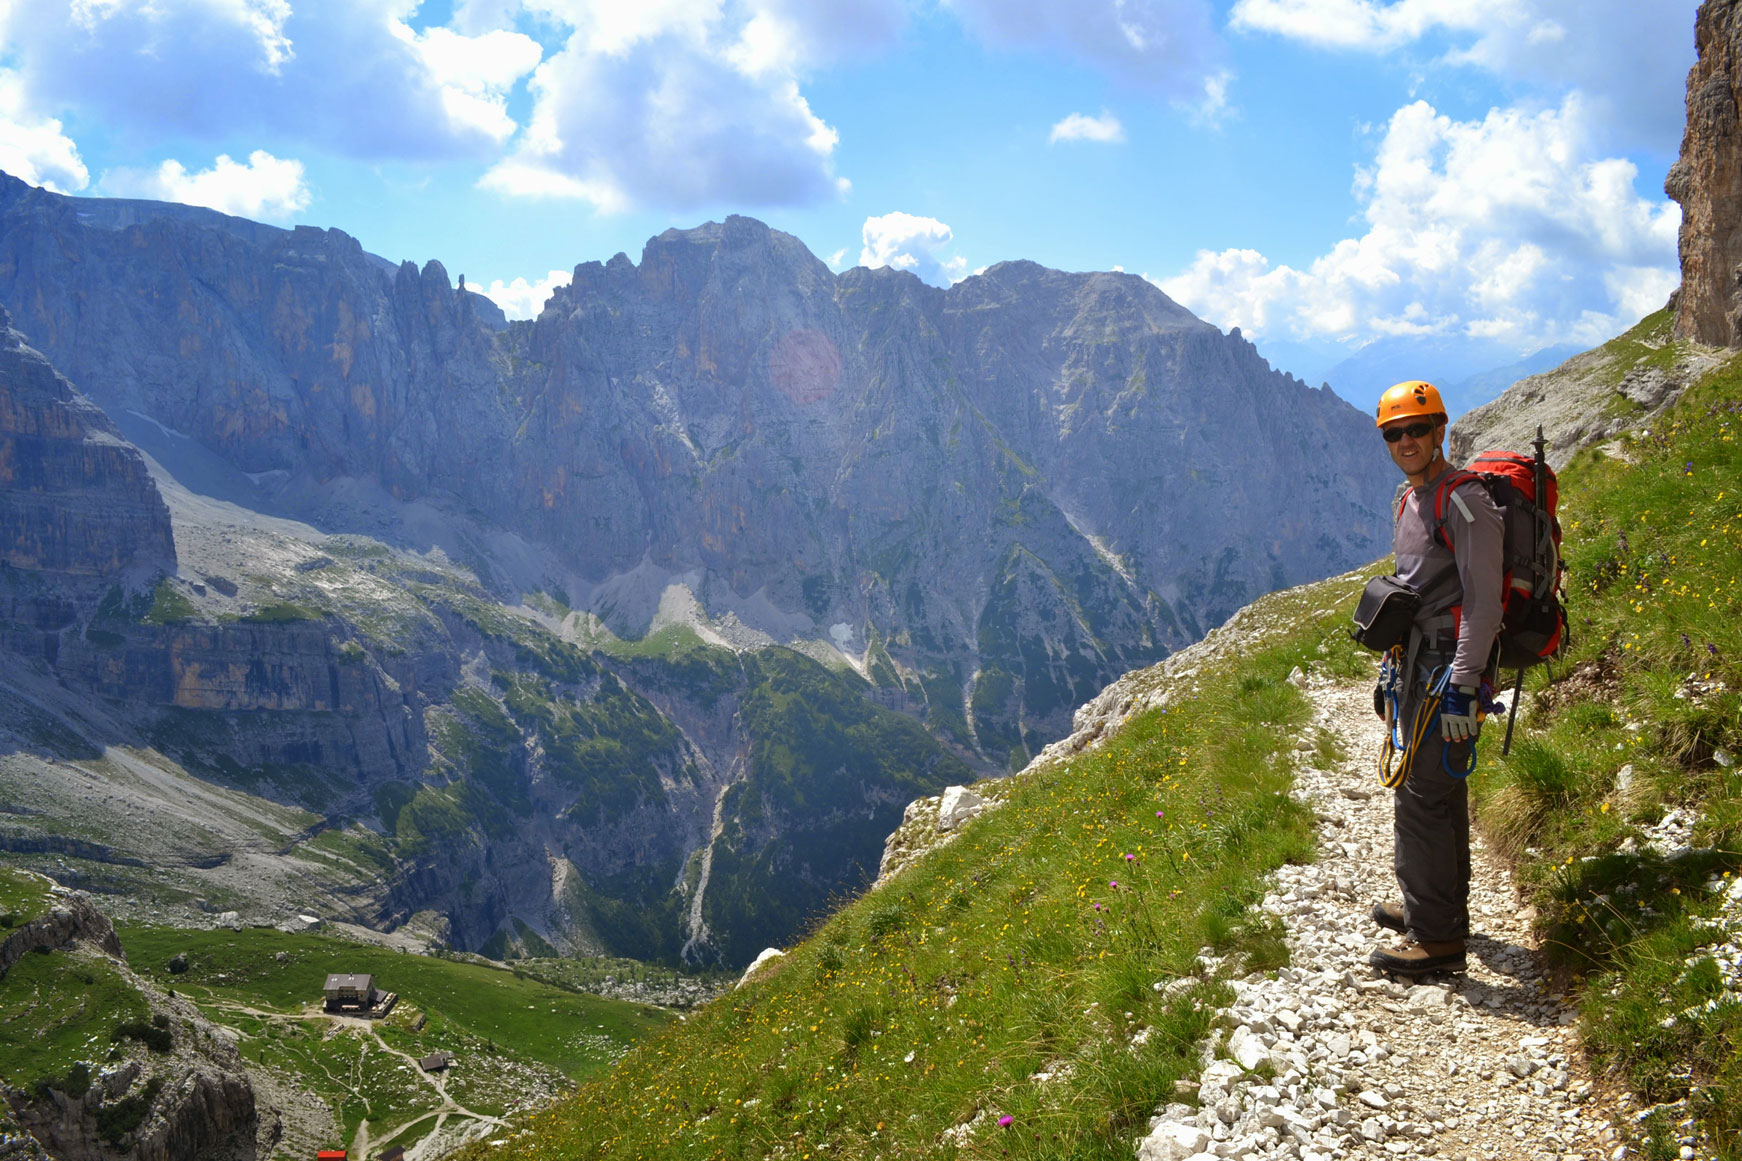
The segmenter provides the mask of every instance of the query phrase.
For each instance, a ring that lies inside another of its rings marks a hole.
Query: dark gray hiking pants
[[[1401,887],[1408,933],[1421,942],[1464,939],[1469,933],[1468,896],[1471,873],[1467,780],[1447,774],[1442,758],[1456,770],[1468,766],[1471,743],[1444,744],[1436,724],[1411,757],[1406,780],[1394,793],[1394,869]],[[1413,720],[1416,706],[1425,695],[1424,685],[1413,682],[1400,716],[1405,730]]]

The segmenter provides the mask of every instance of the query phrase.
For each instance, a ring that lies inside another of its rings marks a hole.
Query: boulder
[[[976,792],[963,786],[950,786],[943,791],[938,810],[938,830],[950,831],[976,816],[985,808],[986,800]]]
[[[1196,1125],[1165,1122],[1156,1126],[1140,1144],[1138,1150],[1138,1161],[1186,1161],[1208,1149],[1211,1143],[1211,1135]]]
[[[760,953],[745,970],[737,986],[741,987],[750,982],[753,977],[771,962],[785,957],[785,953],[781,950],[776,948],[767,948]]]

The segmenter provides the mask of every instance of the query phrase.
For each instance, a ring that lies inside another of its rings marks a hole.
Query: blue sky
[[[796,234],[834,268],[891,262],[940,285],[1012,257],[1072,270],[1119,268],[1148,277],[1210,322],[1241,328],[1281,365],[1311,378],[1369,343],[1477,342],[1489,356],[1602,341],[1660,304],[1676,282],[1676,208],[1661,191],[1681,138],[1683,79],[1694,58],[1691,0],[721,0],[0,0],[0,169],[64,192],[198,202],[261,220],[340,227],[386,258],[436,259],[525,318],[575,263],[639,251],[651,234],[741,212]]]

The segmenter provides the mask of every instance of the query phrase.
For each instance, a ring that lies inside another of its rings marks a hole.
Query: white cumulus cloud
[[[221,153],[211,168],[191,173],[179,160],[165,160],[155,171],[115,171],[105,174],[101,182],[104,192],[113,196],[133,196],[202,206],[245,218],[278,222],[289,221],[306,209],[312,199],[300,160],[278,158],[263,150],[254,150],[244,165]]]
[[[863,225],[860,265],[871,267],[889,266],[909,271],[932,285],[946,287],[966,276],[967,262],[961,256],[943,257],[941,252],[953,243],[953,233],[949,226],[934,218],[922,217],[898,211],[879,216],[868,217]]]
[[[1202,94],[1204,79],[1217,71],[1223,51],[1209,0],[942,0],[974,35],[991,46],[1068,53],[1126,84],[1194,100]]]
[[[491,152],[516,127],[506,112],[508,91],[542,56],[538,43],[518,31],[490,29],[473,38],[448,27],[413,32],[414,0],[274,0],[34,0],[0,6],[0,35],[34,107],[84,112],[117,130],[221,140],[241,135],[317,142],[325,150],[369,159],[440,158]]]
[[[497,29],[469,37],[447,28],[431,28],[420,34],[400,22],[389,26],[392,35],[418,52],[428,73],[437,83],[444,112],[452,125],[463,131],[472,131],[501,143],[519,128],[506,111],[507,98],[515,83],[538,65],[543,53],[537,42],[520,33]]]
[[[1124,128],[1116,116],[1104,109],[1099,117],[1074,112],[1052,125],[1048,141],[1055,144],[1061,141],[1088,141],[1104,143],[1120,143],[1126,141]]]
[[[1237,0],[1228,20],[1233,29],[1279,35],[1326,48],[1385,53],[1417,44],[1431,44],[1445,62],[1485,68],[1507,81],[1544,85],[1557,94],[1572,87],[1602,105],[1608,128],[1623,144],[1673,149],[1683,124],[1684,78],[1694,59],[1693,18],[1697,0],[1292,0]]]
[[[83,190],[89,182],[89,174],[75,144],[63,131],[62,123],[57,119],[38,115],[30,109],[17,73],[0,68],[0,169],[24,181],[62,193]]]
[[[534,113],[512,152],[483,177],[482,186],[512,196],[577,198],[607,212],[639,205],[684,210],[723,203],[747,206],[807,204],[837,196],[848,187],[832,170],[838,133],[814,112],[799,86],[808,71],[835,59],[886,43],[900,29],[905,11],[899,0],[852,0],[838,5],[811,5],[792,0],[755,0],[730,7],[719,0],[657,0],[633,6],[609,0],[535,0],[531,5],[571,29],[562,48],[538,65],[529,83]]]
[[[560,270],[549,270],[545,277],[532,282],[523,277],[516,277],[510,283],[495,279],[482,292],[499,306],[509,319],[529,319],[537,316],[554,290],[571,282],[572,272]]]
[[[1354,188],[1364,204],[1365,233],[1338,242],[1304,269],[1274,264],[1255,250],[1202,251],[1184,272],[1159,284],[1169,295],[1212,321],[1262,335],[1361,342],[1384,335],[1463,334],[1507,341],[1522,351],[1561,342],[1593,345],[1660,305],[1678,280],[1676,242],[1680,208],[1660,197],[1640,197],[1633,162],[1595,155],[1591,110],[1574,94],[1558,108],[1541,111],[1494,109],[1481,121],[1454,121],[1420,100],[1395,112],[1371,165],[1359,170]]]

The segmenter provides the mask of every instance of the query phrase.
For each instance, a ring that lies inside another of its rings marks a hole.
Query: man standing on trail
[[[1404,741],[1401,780],[1394,791],[1394,867],[1402,892],[1402,903],[1376,903],[1370,915],[1377,924],[1405,934],[1397,946],[1373,950],[1368,962],[1384,972],[1407,975],[1464,968],[1470,874],[1468,797],[1466,779],[1479,726],[1480,688],[1488,676],[1502,612],[1504,523],[1487,489],[1473,477],[1440,495],[1440,483],[1454,469],[1441,453],[1448,419],[1436,387],[1410,380],[1389,388],[1378,403],[1377,422],[1392,456],[1410,485],[1394,519],[1395,575],[1422,597],[1393,689],[1375,690],[1375,709]],[[1439,695],[1438,720],[1416,712]]]

